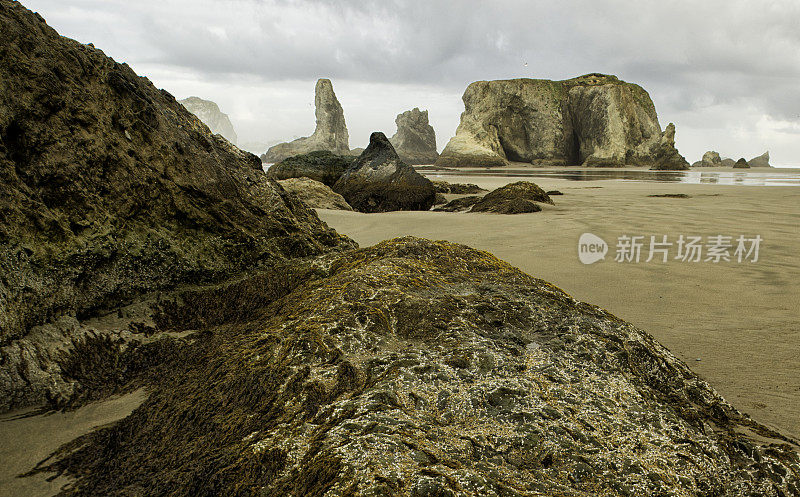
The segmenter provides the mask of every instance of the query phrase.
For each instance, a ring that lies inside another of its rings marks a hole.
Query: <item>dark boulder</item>
[[[370,138],[370,144],[333,186],[333,190],[342,195],[355,210],[370,213],[403,210],[429,210],[435,202],[436,190],[430,181],[421,175],[411,166],[401,161],[387,138],[380,132],[373,132]]]
[[[513,214],[542,211],[538,203],[542,203],[555,204],[546,192],[536,184],[524,181],[519,181],[497,189],[487,194],[471,208],[471,212],[489,212],[505,214]]]
[[[335,154],[329,151],[315,151],[309,153],[291,157],[269,167],[266,174],[270,179],[281,180],[306,177],[332,187],[354,160],[351,156]]]
[[[745,158],[739,158],[733,166],[733,168],[738,169],[744,169],[752,167],[748,163]]]

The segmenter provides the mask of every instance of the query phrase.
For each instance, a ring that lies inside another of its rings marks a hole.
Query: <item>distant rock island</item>
[[[735,165],[739,162],[729,158],[721,158],[719,153],[715,151],[708,151],[703,156],[701,160],[692,164],[692,167],[738,167]],[[769,150],[763,154],[747,161],[743,159],[749,168],[771,168]],[[739,164],[738,168],[743,168],[743,164]]]
[[[198,117],[202,122],[208,126],[213,133],[221,135],[233,144],[237,144],[238,138],[228,115],[222,112],[217,103],[194,96],[193,96],[179,101],[185,107],[192,113]]]
[[[421,112],[419,108],[414,109],[398,114],[396,118],[397,132],[390,140],[401,160],[409,164],[434,164],[439,156],[436,147],[436,138],[434,129],[429,123],[427,110]]]
[[[343,109],[334,92],[330,79],[319,79],[316,84],[315,91],[315,103],[316,127],[312,136],[300,138],[290,142],[282,143],[272,146],[261,158],[263,162],[272,163],[279,162],[291,156],[317,151],[328,151],[343,155],[350,153],[348,132],[345,121]]]
[[[674,147],[674,126],[670,125],[662,132],[655,107],[648,93],[638,85],[624,82],[612,75],[590,74],[565,81],[521,79],[475,82],[469,85],[463,96],[465,107],[456,135],[450,140],[435,165],[443,167],[474,166],[507,166],[511,160],[546,166],[608,166],[639,165],[659,169],[686,169],[690,166]]]

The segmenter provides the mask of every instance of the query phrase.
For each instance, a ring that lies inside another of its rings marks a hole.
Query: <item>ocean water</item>
[[[681,171],[664,171],[605,169],[591,169],[537,170],[533,169],[505,170],[492,169],[482,170],[439,170],[426,168],[423,173],[430,178],[437,176],[491,176],[529,178],[555,178],[576,181],[596,181],[601,180],[635,182],[653,182],[758,186],[800,186],[800,169],[773,169],[753,171],[703,171],[699,170]]]

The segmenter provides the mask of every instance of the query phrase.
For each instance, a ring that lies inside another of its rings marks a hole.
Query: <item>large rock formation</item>
[[[436,165],[441,167],[464,166],[506,166],[510,160],[551,166],[572,165],[605,166],[639,165],[664,169],[685,169],[689,164],[674,149],[674,127],[662,132],[654,106],[647,92],[637,85],[624,82],[613,76],[592,74],[564,81],[523,79],[475,82],[468,86],[463,96],[465,107],[457,132],[444,149]]]
[[[311,153],[293,156],[269,167],[267,174],[269,178],[280,180],[306,177],[320,182],[328,186],[333,186],[343,173],[353,163],[354,157],[347,155],[338,155],[328,151],[317,151]]]
[[[342,196],[335,192],[328,186],[318,181],[304,177],[281,180],[277,182],[287,191],[297,195],[299,199],[309,207],[321,209],[331,209],[353,211],[352,207],[348,204]]]
[[[325,226],[314,213],[265,177],[257,156],[240,151],[218,136],[170,95],[96,49],[62,37],[19,3],[4,0],[0,2],[0,348],[0,409],[45,399],[49,373],[32,380],[42,368],[19,375],[37,361],[37,346],[13,341],[24,339],[34,327],[65,316],[81,320],[149,293],[183,284],[208,283],[230,278],[249,268],[272,265],[289,258],[310,256],[350,243]],[[70,343],[59,331],[56,341]],[[37,332],[44,341],[52,334]]]
[[[768,151],[761,155],[762,156],[755,157],[748,161],[749,166],[753,168],[772,167],[769,162],[770,158]]]
[[[743,169],[746,168],[750,168],[750,166],[747,161],[743,158],[739,158],[733,166],[733,168]]]
[[[221,135],[236,146],[238,140],[237,135],[227,114],[221,112],[217,104],[211,101],[206,100],[193,96],[179,101],[185,107],[192,113],[198,117],[202,122],[208,126],[213,133]]]
[[[722,159],[719,154],[715,151],[707,151],[703,156],[701,160],[692,164],[692,167],[717,167],[722,166]]]
[[[417,108],[399,114],[396,118],[397,132],[390,140],[401,160],[409,164],[432,164],[437,160],[439,155],[437,151],[435,131],[428,121],[428,110],[421,111]]]
[[[262,276],[203,298],[221,309],[243,302],[260,302],[242,322],[207,333],[177,369],[160,376],[147,401],[126,419],[65,446],[48,467],[78,477],[68,495],[147,495],[412,496],[648,496],[663,495],[786,496],[800,493],[800,461],[795,444],[737,412],[706,383],[646,333],[600,309],[580,303],[548,283],[529,276],[485,252],[450,243],[403,238],[345,254],[324,256],[283,275],[287,290],[264,301]],[[192,305],[172,309],[178,325],[197,312]]]
[[[333,186],[333,190],[341,194],[355,210],[369,213],[402,210],[429,210],[435,202],[436,190],[430,181],[415,171],[413,167],[401,161],[388,139],[380,132],[373,132],[370,138],[370,144]]]
[[[343,110],[335,94],[330,79],[319,79],[316,84],[315,91],[315,103],[316,127],[314,133],[310,136],[297,139],[291,142],[278,144],[271,147],[262,157],[263,162],[275,163],[292,156],[322,150],[330,151],[342,155],[349,154],[349,137],[345,122]]]

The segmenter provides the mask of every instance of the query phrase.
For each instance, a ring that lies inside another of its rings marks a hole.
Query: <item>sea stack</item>
[[[411,166],[401,160],[385,135],[380,132],[375,132],[371,134],[369,145],[364,151],[343,174],[333,187],[334,191],[342,195],[354,210],[370,213],[403,210],[429,210],[435,202],[436,191],[431,181],[421,175]]]
[[[389,139],[401,160],[409,164],[434,164],[439,156],[436,147],[436,138],[434,129],[429,123],[427,110],[421,111],[418,107],[400,114],[396,117],[397,133]]]
[[[192,113],[198,117],[202,122],[208,126],[212,133],[219,134],[236,146],[238,138],[228,115],[222,112],[217,103],[194,96],[193,96],[179,101],[185,107]]]
[[[582,165],[587,166],[613,166],[636,165],[664,169],[687,169],[688,164],[674,149],[674,127],[661,131],[655,107],[648,93],[640,86],[622,81],[612,75],[590,74],[565,81],[522,79],[473,82],[462,95],[465,107],[456,135],[446,146],[435,165],[444,167],[465,166],[506,166],[511,161],[529,162],[535,165],[552,166]]]
[[[279,162],[291,156],[317,151],[328,151],[342,155],[349,155],[349,137],[344,116],[343,109],[334,92],[331,81],[327,79],[319,79],[316,84],[315,91],[315,103],[316,127],[314,133],[310,136],[297,139],[291,142],[278,144],[272,147],[261,157],[263,162],[272,163]]]
[[[720,167],[724,165],[723,160],[718,152],[714,151],[707,151],[703,156],[701,160],[692,164],[692,167]]]

